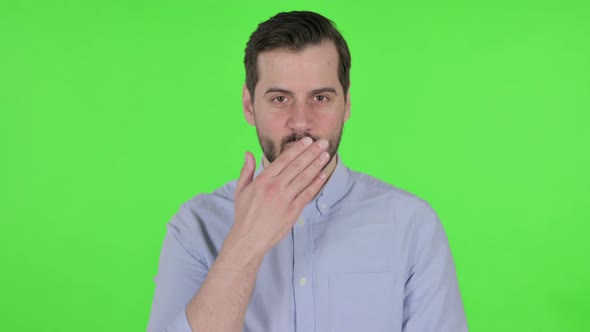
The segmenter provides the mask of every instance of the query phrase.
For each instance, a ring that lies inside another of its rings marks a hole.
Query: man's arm
[[[196,243],[198,236],[197,225],[189,210],[184,204],[167,225],[167,230],[159,258],[158,271],[154,280],[156,285],[147,330],[149,332],[172,331],[190,332],[190,327],[184,313],[185,306],[201,286],[207,276],[209,268],[204,258],[198,255]]]
[[[467,332],[467,324],[456,275],[455,265],[451,253],[446,234],[436,214],[430,207],[426,206],[414,216],[415,228],[413,247],[411,253],[412,265],[409,278],[406,282],[402,331],[407,332]]]
[[[329,158],[325,152],[328,141],[320,140],[312,145],[311,138],[304,138],[290,148],[254,179],[255,161],[252,155],[247,152],[246,159],[235,193],[235,215],[234,224],[225,241],[215,262],[211,267],[202,283],[193,286],[198,289],[183,313],[177,314],[175,319],[165,331],[242,331],[247,308],[254,286],[258,270],[266,253],[287,234],[305,206],[320,190],[327,178],[326,174],[320,171]],[[178,293],[179,286],[169,284],[162,292],[167,290],[172,294]],[[183,267],[172,264],[182,273],[186,272]],[[199,277],[185,277],[197,281]],[[160,264],[166,265],[161,257]],[[157,315],[152,308],[152,316]],[[171,259],[176,259],[170,255],[166,255]],[[153,307],[159,307],[155,302]],[[161,331],[157,329],[151,330],[147,331]],[[163,299],[169,295],[162,295]]]

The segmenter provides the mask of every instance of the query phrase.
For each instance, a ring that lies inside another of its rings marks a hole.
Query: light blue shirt
[[[329,332],[395,332],[462,332],[468,330],[457,281],[455,267],[445,232],[436,214],[426,201],[367,175],[348,169],[338,156],[337,166],[321,192],[306,206],[289,234],[267,253],[260,267],[245,319],[244,331],[251,332]],[[191,332],[185,312],[186,306],[201,287],[233,223],[234,213],[234,192],[238,182],[234,180],[210,194],[200,194],[183,204],[168,224],[155,281],[156,287],[147,331]],[[260,162],[255,177],[264,169]]]

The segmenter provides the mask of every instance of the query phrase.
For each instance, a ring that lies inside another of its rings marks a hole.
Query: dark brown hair
[[[258,81],[257,59],[260,52],[281,48],[286,48],[295,52],[301,51],[310,45],[317,45],[327,40],[334,42],[339,56],[338,75],[345,97],[348,92],[350,80],[351,56],[346,42],[335,26],[334,22],[319,14],[307,11],[293,11],[291,12],[282,12],[259,24],[257,29],[251,35],[245,50],[244,62],[246,73],[246,85],[253,99],[255,87]]]

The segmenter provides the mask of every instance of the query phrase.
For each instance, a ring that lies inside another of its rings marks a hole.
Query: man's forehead
[[[259,54],[258,65],[258,83],[266,87],[277,86],[287,89],[289,84],[302,85],[310,89],[320,88],[335,85],[338,81],[338,55],[335,47],[333,43],[323,43],[318,45],[311,45],[302,50],[295,51],[284,48],[267,51]]]
[[[305,54],[316,53],[320,53],[329,57],[338,56],[336,46],[333,41],[326,40],[318,44],[310,44],[305,46],[301,48],[293,49],[295,48],[284,47],[274,48],[269,50],[261,51],[258,55],[258,64],[263,60],[273,59],[277,58],[277,59],[300,56]]]

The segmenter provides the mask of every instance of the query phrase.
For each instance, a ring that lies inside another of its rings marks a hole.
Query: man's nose
[[[291,114],[288,125],[291,129],[297,132],[306,132],[313,128],[313,110],[311,106],[304,102],[300,102],[295,104],[291,110]]]

